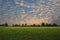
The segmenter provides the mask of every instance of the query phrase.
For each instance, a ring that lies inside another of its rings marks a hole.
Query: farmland
[[[0,40],[60,40],[60,27],[0,27]]]

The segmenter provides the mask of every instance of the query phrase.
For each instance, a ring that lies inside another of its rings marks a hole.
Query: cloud
[[[0,0],[1,3],[3,1],[1,0]]]
[[[27,19],[26,24],[36,24],[47,23],[49,22],[49,19],[48,18],[36,19],[33,18],[28,20]]]
[[[25,23],[30,24],[39,24],[43,22],[54,23],[54,22],[58,24],[59,24],[60,20],[59,22],[60,18],[60,0],[38,0],[34,1],[34,0],[33,1],[29,0],[30,1],[22,0],[14,0],[14,1],[16,5],[16,6],[11,5],[14,4],[9,1],[7,2],[3,2],[5,3],[4,5],[2,0],[0,0],[0,3],[2,3],[0,6],[3,8],[0,8],[1,9],[0,12],[1,15],[0,16],[1,21],[0,19],[1,24],[3,22],[8,22],[9,24],[13,23],[22,24],[24,23],[25,25]],[[31,2],[32,2],[32,3],[31,4]],[[1,6],[2,5],[4,6]]]

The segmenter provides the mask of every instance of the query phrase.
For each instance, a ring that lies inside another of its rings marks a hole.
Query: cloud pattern
[[[10,24],[41,24],[42,22],[47,23],[55,23],[60,24],[60,0],[0,0],[0,23],[5,23],[6,22]]]

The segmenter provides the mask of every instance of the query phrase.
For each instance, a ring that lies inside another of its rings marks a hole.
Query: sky
[[[42,22],[47,23],[53,23],[60,24],[60,0],[0,0],[0,23],[4,23],[7,22],[9,24],[41,24]]]

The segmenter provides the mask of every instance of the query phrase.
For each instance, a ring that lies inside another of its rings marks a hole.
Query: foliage
[[[12,24],[12,26],[16,27],[20,26],[21,27],[30,27],[28,26],[32,27],[36,27],[47,26],[60,26],[60,25],[55,24],[57,23],[50,24],[46,23],[43,23],[39,24],[35,25],[37,24],[29,25],[25,24],[19,25],[21,24]],[[8,23],[3,23],[5,24],[0,24],[0,26],[9,26]]]

